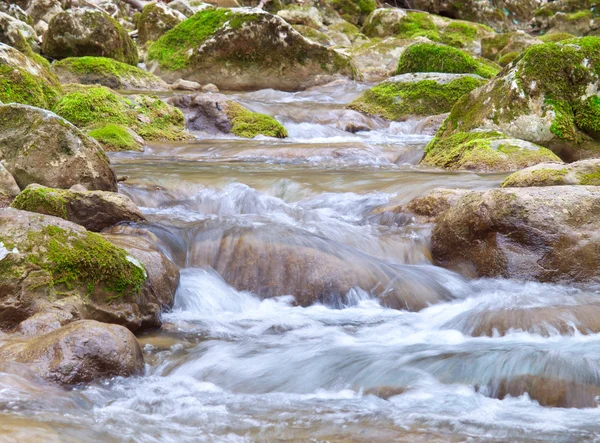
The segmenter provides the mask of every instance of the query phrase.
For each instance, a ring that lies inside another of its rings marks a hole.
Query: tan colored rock
[[[8,206],[12,201],[18,194],[20,190],[16,182],[10,173],[5,168],[1,162],[0,164],[0,208]]]
[[[544,163],[520,170],[508,176],[502,183],[501,187],[519,187],[542,186],[573,185],[589,185],[600,186],[600,159],[590,159],[579,161],[564,165],[552,163]]]

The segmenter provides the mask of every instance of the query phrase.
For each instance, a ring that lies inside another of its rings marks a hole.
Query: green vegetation
[[[28,187],[19,194],[11,204],[12,208],[49,215],[67,219],[67,200],[66,195],[69,191],[58,189],[37,186],[35,187]]]
[[[502,182],[501,187],[519,187],[542,186],[551,186],[564,184],[564,179],[568,172],[566,168],[557,169],[549,168],[539,168],[541,169],[529,170],[525,169],[514,173],[510,175]]]
[[[586,174],[580,174],[579,176],[581,186],[582,185],[587,185],[600,186],[600,171],[595,172]]]
[[[283,138],[288,136],[286,129],[276,120],[268,115],[252,112],[244,108],[235,102],[229,101],[227,105],[226,113],[232,121],[232,127],[231,132],[237,136],[247,138],[252,138],[258,135],[263,135],[272,137]]]
[[[20,103],[47,109],[51,109],[54,104],[61,94],[61,89],[59,84],[53,85],[41,78],[33,75],[26,70],[6,65],[0,65],[0,101],[6,103]]]
[[[410,115],[434,115],[449,112],[460,97],[474,89],[486,83],[485,80],[466,76],[451,81],[446,84],[441,84],[434,80],[425,80],[414,82],[396,82],[390,81],[382,83],[366,91],[349,105],[349,108],[371,115],[379,116],[389,120],[401,120]]]
[[[485,78],[491,78],[501,71],[499,66],[489,61],[472,56],[462,50],[448,46],[431,43],[415,43],[407,48],[401,56],[398,65],[397,74],[420,72],[466,73],[470,73],[479,75]]]
[[[331,4],[344,20],[356,25],[361,24],[368,15],[375,10],[377,6],[375,0],[332,0]]]
[[[93,129],[87,134],[99,142],[105,150],[111,151],[140,150],[140,147],[126,127],[117,124],[109,123]]]
[[[556,33],[552,33],[543,35],[538,38],[546,43],[551,42],[560,42],[566,40],[575,38],[575,36],[571,34],[564,32],[560,32]]]
[[[79,74],[96,74],[102,76],[113,76],[121,78],[157,79],[157,77],[150,73],[134,66],[125,63],[119,62],[113,59],[104,57],[72,57],[57,61],[54,65],[55,68],[61,68]]]

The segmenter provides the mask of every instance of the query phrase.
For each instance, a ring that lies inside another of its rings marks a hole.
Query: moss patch
[[[575,38],[575,36],[571,34],[564,32],[558,32],[560,33],[555,33],[547,34],[540,36],[539,39],[546,43],[551,42],[558,42],[566,40]]]
[[[542,168],[530,171],[521,171],[511,174],[502,182],[501,187],[519,187],[542,186],[551,186],[564,184],[564,178],[569,171],[565,168],[560,169]]]
[[[158,78],[150,73],[134,66],[114,60],[110,58],[102,57],[72,57],[61,60],[53,64],[57,68],[62,68],[78,74],[93,74],[107,77],[112,76],[123,78],[148,79],[154,80]]]
[[[402,55],[398,65],[397,74],[420,72],[465,73],[471,73],[479,75],[485,78],[490,78],[496,75],[500,71],[500,67],[494,63],[483,59],[476,58],[461,50],[451,47],[437,44],[427,43],[415,43],[407,48]]]
[[[49,84],[39,77],[30,74],[27,70],[17,68],[7,65],[0,65],[0,101],[6,103],[20,103],[47,109],[51,109],[54,104],[61,94],[61,90],[59,85],[54,86]]]
[[[596,172],[587,174],[580,174],[579,176],[581,186],[582,185],[587,185],[600,186],[600,171]]]
[[[441,84],[433,80],[424,80],[416,82],[384,82],[366,91],[349,105],[349,108],[371,115],[379,116],[389,120],[401,120],[410,115],[420,115],[420,116],[441,114],[450,111],[458,99],[463,95],[484,84],[484,80],[474,78],[469,76],[465,76],[451,81],[446,84]]]
[[[140,147],[126,127],[116,124],[109,123],[93,129],[87,133],[88,135],[94,138],[102,145],[105,150],[112,151],[140,150]]]
[[[11,207],[22,210],[60,217],[67,220],[67,199],[65,195],[68,191],[58,189],[42,187],[28,187],[19,194],[12,202]]]
[[[236,102],[228,101],[226,113],[232,122],[232,127],[231,132],[237,136],[247,138],[252,138],[258,135],[262,135],[279,138],[284,138],[288,136],[286,129],[276,120],[268,115],[252,112],[244,108]]]

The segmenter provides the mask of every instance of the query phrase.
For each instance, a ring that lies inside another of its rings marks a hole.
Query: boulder
[[[138,33],[138,40],[139,44],[143,45],[150,41],[154,42],[171,29],[186,19],[185,15],[163,3],[150,3],[145,6],[136,22]]]
[[[556,1],[548,2],[536,10],[534,17],[534,25],[539,30],[551,33],[561,33],[566,32],[578,36],[597,35],[600,25],[600,21],[597,17],[597,2],[594,0],[554,0]]]
[[[34,29],[30,25],[11,16],[0,11],[0,43],[3,43],[22,51],[33,48],[37,48],[37,35]]]
[[[406,209],[411,212],[430,221],[434,220],[445,212],[458,202],[459,200],[467,191],[459,189],[443,189],[435,189],[422,197],[418,197],[413,199],[406,205]]]
[[[195,81],[203,84],[211,82],[221,89],[240,90],[270,88],[284,90],[297,90],[328,82],[339,77],[355,78],[357,74],[349,58],[305,38],[281,18],[259,10],[236,10],[214,9],[197,13],[168,32],[150,47],[148,53],[149,67],[168,82],[180,78]]]
[[[188,18],[198,12],[202,10],[208,9],[212,9],[215,7],[208,3],[203,3],[196,1],[189,2],[188,0],[175,0],[168,3],[169,8],[173,9],[181,13]]]
[[[168,103],[184,111],[186,118],[186,128],[190,130],[201,131],[211,134],[226,133],[231,133],[239,137],[250,138],[260,135],[282,138],[287,137],[287,132],[283,126],[272,117],[262,114],[249,111],[223,94],[207,93],[199,93],[201,94],[176,96],[166,99]]]
[[[114,19],[98,10],[81,8],[83,9],[71,10],[62,12],[53,17],[49,24],[48,30],[45,34],[42,47],[44,54],[59,59],[70,57],[93,56],[99,56],[111,58],[132,65],[137,65],[139,58],[135,44],[124,28]]]
[[[171,90],[198,91],[202,89],[202,85],[196,82],[180,79],[179,79],[169,86]]]
[[[457,100],[465,94],[486,83],[484,79],[476,75],[433,73],[402,74],[391,78],[364,92],[350,104],[348,108],[370,115],[378,116],[388,120],[403,121],[410,117],[435,115],[449,112]]]
[[[277,12],[277,16],[281,17],[288,23],[292,25],[299,25],[304,26],[318,30],[325,28],[321,15],[318,9],[314,7],[310,7],[305,9],[284,9]]]
[[[21,189],[33,183],[56,188],[69,188],[74,185],[80,184],[91,190],[117,191],[115,175],[110,166],[108,159],[100,146],[67,121],[52,112],[25,105],[11,104],[9,105],[0,105],[0,119],[3,129],[0,133],[0,160],[4,160],[4,166],[12,175]]]
[[[179,110],[154,97],[146,95],[140,95],[124,97],[112,90],[102,86],[67,85],[64,89],[66,93],[54,107],[54,112],[81,128],[88,130],[101,129],[105,132],[108,124],[118,125],[130,129],[146,140],[182,140],[190,137],[184,130],[184,116]],[[99,137],[100,142],[104,143],[103,137]]]
[[[46,67],[14,48],[0,42],[0,102],[9,103],[19,103],[42,107],[47,109],[51,108],[60,96],[62,91],[59,81]]]
[[[542,186],[573,185],[591,185],[600,186],[600,159],[588,159],[569,164],[563,165],[553,163],[549,164],[539,164],[516,172],[507,177],[502,183],[502,187],[519,187]]]
[[[423,12],[410,11],[394,8],[376,9],[365,21],[362,31],[365,35],[371,38],[383,38],[391,36],[404,39],[412,39],[423,37],[432,41],[463,49],[476,54],[480,52],[481,38],[493,36],[495,31],[485,25],[464,21],[455,20]]]
[[[32,184],[22,191],[12,202],[11,207],[22,210],[59,217],[85,227],[88,231],[99,232],[120,222],[129,221],[142,221],[146,219],[138,208],[127,196],[111,192],[99,191],[82,191],[50,188]]]
[[[10,360],[24,364],[44,379],[66,386],[118,376],[124,377],[144,374],[144,360],[140,345],[134,335],[124,327],[117,325],[111,325],[89,320],[84,320],[72,323],[44,335],[33,338],[24,343],[5,347],[0,350],[3,360]]]
[[[383,39],[373,38],[351,47],[349,53],[352,58],[354,64],[367,81],[381,81],[396,74],[398,66],[398,61],[405,48],[417,41],[428,41],[424,38],[410,39],[403,39],[395,37],[388,37]]]
[[[505,66],[516,59],[520,54],[524,50],[530,46],[536,44],[540,44],[544,42],[542,39],[531,36],[523,31],[515,31],[510,33],[498,34],[492,37],[482,39],[482,56],[499,64]]]
[[[147,271],[141,261],[136,258],[135,247],[129,253],[111,243],[100,235],[60,218],[10,208],[0,209],[0,242],[2,243],[0,264],[0,328],[11,329],[23,321],[37,314],[61,310],[73,319],[90,319],[122,325],[133,331],[161,326],[160,310],[172,306],[173,297],[157,288],[154,280],[163,278],[170,280],[169,276],[153,278],[151,282]],[[143,249],[140,256],[143,260],[147,253]],[[165,272],[173,272],[165,267]]]
[[[400,57],[398,65],[397,74],[424,72],[451,73],[460,74],[474,74],[486,78],[494,77],[500,71],[501,67],[485,59],[473,56],[459,49],[445,45],[433,43],[421,42],[423,43],[415,43],[407,47]]]
[[[438,150],[440,144],[446,144],[445,151],[449,155],[461,140],[491,131],[549,148],[565,161],[600,157],[600,98],[598,94],[600,63],[600,39],[594,36],[556,43],[548,43],[531,46],[520,56],[519,60],[509,66],[488,84],[462,97],[455,106],[430,147]]]
[[[0,208],[4,207],[9,206],[13,199],[19,194],[20,190],[16,182],[13,177],[4,166],[0,161]]]
[[[31,20],[35,30],[41,35],[45,34],[48,28],[48,25],[54,17],[64,11],[59,0],[28,0],[26,11]]]
[[[600,283],[600,188],[595,186],[551,186],[526,188],[507,188],[482,192],[469,192],[439,218],[432,235],[432,253],[436,264],[475,276],[512,278],[545,282],[586,285]]]
[[[121,125],[110,123],[93,125],[93,129],[88,131],[88,135],[100,143],[105,151],[126,151],[130,150],[135,151],[142,151],[145,144],[145,140],[133,130],[127,127]]]
[[[146,71],[134,66],[116,61],[110,58],[102,57],[78,57],[76,58],[67,58],[54,63],[51,66],[52,71],[63,84],[76,83],[88,85],[97,84],[114,89],[129,90],[140,90],[149,91],[153,90],[164,91],[169,89],[169,86],[160,78]]]
[[[377,4],[375,0],[332,0],[331,5],[336,12],[341,16],[341,18],[354,25],[362,25],[370,14],[377,8]]]

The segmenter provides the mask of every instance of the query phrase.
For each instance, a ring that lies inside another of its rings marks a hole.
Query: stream
[[[569,313],[574,309],[595,309],[598,292],[555,285],[499,279],[469,279],[432,265],[428,245],[432,227],[402,212],[386,219],[376,210],[392,203],[401,205],[438,187],[485,190],[498,187],[505,174],[456,173],[417,166],[431,133],[422,122],[387,123],[343,109],[368,85],[342,82],[296,93],[267,90],[229,95],[251,110],[274,115],[288,130],[289,138],[282,140],[260,137],[251,140],[197,134],[198,140],[172,144],[153,144],[142,153],[114,153],[109,156],[118,175],[129,177],[120,187],[149,217],[142,225],[152,232],[161,248],[181,269],[181,280],[172,311],[163,314],[163,329],[140,336],[146,362],[145,376],[112,380],[71,389],[58,388],[6,364],[0,366],[0,441],[207,442],[475,442],[600,441],[600,408],[545,407],[526,395],[499,395],[510,380],[566,381],[574,395],[586,399],[600,391],[600,334],[588,334]],[[321,284],[305,264],[311,254],[328,254],[343,280],[345,270],[364,273],[364,280],[377,283],[298,306],[290,292],[310,298],[312,288]],[[258,280],[269,297],[264,299],[243,287]],[[349,121],[372,129],[353,134],[343,129]],[[559,311],[561,321],[547,321],[550,313]]]

